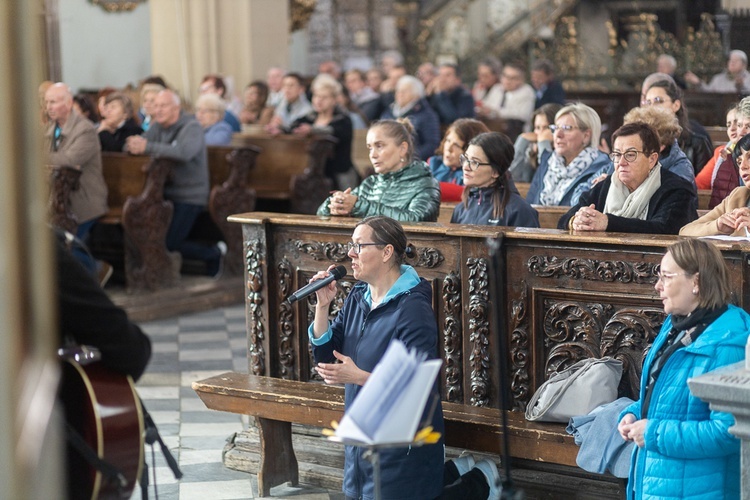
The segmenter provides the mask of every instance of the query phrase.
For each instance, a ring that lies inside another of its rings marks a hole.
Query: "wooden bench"
[[[532,205],[538,212],[540,228],[557,229],[557,224],[561,216],[565,214],[570,208],[566,206],[548,206]],[[441,202],[438,222],[449,225],[455,206],[459,203],[453,202]]]
[[[292,213],[315,214],[319,206],[328,196],[333,186],[331,180],[325,176],[325,165],[328,158],[332,154],[337,140],[331,136],[313,136],[306,138],[290,135],[272,136],[264,133],[250,134],[238,133],[233,136],[232,146],[237,147],[250,146],[260,148],[262,152],[257,159],[255,168],[249,173],[248,184],[256,191],[257,199],[284,202],[284,210]]]
[[[340,421],[344,412],[344,387],[228,372],[203,380],[195,382],[191,385],[208,409],[255,416],[260,436],[261,456],[258,473],[258,487],[262,497],[269,496],[271,487],[288,482],[295,486],[299,480],[299,470],[292,443],[292,423],[331,428],[331,421]],[[513,456],[519,459],[560,464],[575,467],[577,450],[570,435],[560,432],[560,425],[528,422],[517,412],[510,412],[509,417],[510,446]],[[500,413],[497,409],[468,408],[463,405],[444,402],[443,409],[446,426],[446,445],[499,454],[502,433]]]
[[[602,485],[604,492],[596,498],[615,497],[622,494],[621,484],[604,475],[582,487],[581,471],[572,465],[577,452],[562,424],[529,424],[522,413],[535,389],[552,374],[587,356],[613,356],[623,361],[624,371],[619,394],[637,397],[642,359],[665,316],[655,287],[657,267],[667,246],[678,239],[670,236],[602,233],[580,235],[556,230],[536,230],[424,223],[404,225],[409,240],[417,249],[416,256],[407,260],[432,285],[434,310],[439,330],[438,345],[445,363],[439,377],[449,443],[473,450],[497,452],[500,448],[498,342],[504,342],[508,351],[512,433],[508,436],[513,463],[522,471],[539,471],[535,485],[550,498],[562,491],[584,490],[593,484]],[[197,382],[195,387],[210,408],[259,416],[273,420],[328,426],[334,409],[340,417],[340,397],[333,388],[322,388],[313,367],[307,331],[314,305],[312,298],[289,307],[284,297],[307,282],[314,273],[333,264],[349,264],[346,248],[357,220],[344,218],[328,219],[298,215],[251,213],[231,217],[243,226],[245,265],[248,374],[229,374]],[[718,243],[728,265],[736,302],[741,306],[750,305],[750,270],[745,264],[750,247]],[[503,258],[499,277],[503,297],[493,306],[489,288],[496,278],[490,274],[486,238],[499,238]],[[251,457],[250,434],[241,433],[223,458],[244,464],[243,470],[252,471],[257,459]],[[264,397],[276,404],[301,408],[258,410],[257,384],[262,384]],[[340,281],[336,303],[340,305],[354,281],[348,276]],[[271,453],[275,440],[262,439],[261,462]],[[322,406],[328,412],[314,418],[314,405]],[[494,316],[500,316],[503,332],[498,331]],[[260,382],[257,376],[286,380]],[[277,415],[297,411],[294,417]]]

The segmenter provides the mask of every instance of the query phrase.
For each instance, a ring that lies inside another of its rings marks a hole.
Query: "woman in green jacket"
[[[367,146],[370,158],[376,174],[366,178],[358,188],[333,192],[318,209],[317,214],[325,216],[341,216],[363,218],[374,215],[384,215],[400,221],[436,221],[439,213],[440,199],[439,183],[434,179],[426,163],[414,157],[413,129],[407,118],[400,120],[383,120],[372,123],[367,134]]]

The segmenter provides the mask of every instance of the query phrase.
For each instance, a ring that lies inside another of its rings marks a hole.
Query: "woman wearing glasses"
[[[664,312],[668,315],[645,359],[642,371],[639,400],[622,411],[618,428],[623,439],[637,443],[632,455],[627,494],[628,499],[657,498],[740,499],[740,441],[727,430],[735,423],[731,414],[710,409],[707,403],[692,395],[688,388],[688,379],[744,359],[744,352],[750,328],[750,316],[741,309],[730,304],[730,286],[728,274],[722,255],[711,243],[697,239],[684,239],[670,246],[662,259],[656,289],[664,305]]]
[[[362,218],[373,215],[384,215],[402,221],[437,221],[440,203],[440,191],[438,182],[434,179],[425,162],[415,158],[413,139],[413,129],[408,119],[399,120],[383,120],[375,122],[369,128],[366,141],[370,159],[376,173],[368,177],[356,188],[333,192],[318,209],[317,214],[323,216],[341,216]]]
[[[461,202],[454,210],[450,223],[506,226],[539,227],[537,211],[528,204],[518,193],[512,185],[507,172],[514,156],[514,147],[506,135],[495,132],[480,134],[470,141],[465,153],[459,159],[463,169],[464,189]]]
[[[354,278],[359,281],[352,288],[336,318],[329,322],[330,305],[337,295],[337,286],[334,282],[316,292],[315,317],[308,331],[318,374],[329,384],[345,384],[345,408],[350,405],[394,338],[400,340],[409,348],[426,354],[429,359],[438,358],[438,329],[432,306],[432,289],[429,282],[419,277],[413,267],[404,264],[405,258],[415,256],[414,246],[409,245],[401,224],[390,217],[372,216],[356,224],[348,251]],[[444,464],[444,442],[442,438],[436,445],[383,450],[380,454],[382,498],[500,498],[499,477],[495,463],[487,459],[476,462],[469,455]],[[343,490],[347,498],[372,498],[374,486],[372,464],[362,456],[365,449],[346,445]],[[442,409],[438,403],[431,424],[436,432],[444,433]],[[310,281],[325,278],[330,272],[318,272]],[[433,397],[439,398],[437,383],[433,387]],[[444,486],[451,486],[444,492]]]
[[[439,149],[443,154],[430,157],[427,162],[434,178],[440,182],[441,196],[441,201],[459,201],[461,195],[463,183],[463,173],[459,158],[466,150],[469,141],[479,134],[490,131],[483,122],[468,118],[461,118],[452,123],[447,130]]]
[[[687,108],[684,104],[682,91],[667,74],[646,87],[647,83],[644,80],[643,98],[641,102],[642,107],[657,106],[668,110],[677,117],[682,128],[682,132],[678,140],[680,146],[690,161],[696,175],[711,158],[712,151],[710,138],[704,127],[694,120],[689,120]]]
[[[582,194],[590,189],[594,178],[606,171],[609,165],[609,157],[598,149],[601,127],[601,120],[593,108],[581,103],[563,107],[555,116],[555,123],[549,127],[553,132],[554,151],[543,151],[539,166],[532,180],[526,199],[530,204],[574,206]]]
[[[750,229],[750,135],[745,135],[737,143],[732,153],[733,162],[739,166],[739,173],[743,186],[736,187],[722,202],[700,218],[686,225],[680,229],[679,234],[685,236],[700,236],[727,235],[748,237]]]
[[[583,194],[578,202],[559,221],[558,228],[576,231],[603,231],[652,234],[676,234],[683,225],[696,219],[697,195],[695,188],[686,180],[662,168],[658,161],[660,145],[658,135],[651,126],[639,121],[621,126],[613,135],[613,149],[610,156],[615,166],[614,174],[601,181],[588,192]]]

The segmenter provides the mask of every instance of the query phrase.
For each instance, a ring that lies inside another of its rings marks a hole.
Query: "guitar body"
[[[131,377],[115,373],[105,368],[99,362],[83,365],[71,360],[63,359],[63,374],[60,394],[68,424],[73,427],[100,459],[120,471],[125,481],[121,484],[108,478],[97,469],[69,444],[67,452],[69,500],[88,499],[129,499],[143,468],[144,440],[144,423],[142,409]]]

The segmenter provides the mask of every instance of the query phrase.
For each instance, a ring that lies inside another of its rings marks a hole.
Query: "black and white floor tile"
[[[164,500],[221,500],[258,498],[257,480],[255,475],[228,469],[223,466],[221,456],[226,439],[246,425],[246,417],[208,410],[191,388],[191,382],[229,370],[245,371],[247,367],[244,306],[238,305],[196,314],[140,324],[153,343],[153,356],[147,371],[137,384],[137,388],[146,408],[153,418],[165,443],[178,462],[184,476],[178,482],[167,465],[158,446],[154,446],[154,456],[147,445],[146,460],[150,473],[149,498]],[[318,500],[340,499],[344,496],[339,492],[330,492],[316,487],[302,485],[295,487],[280,485],[271,490],[271,497]],[[143,498],[139,490],[132,497],[137,500]]]

